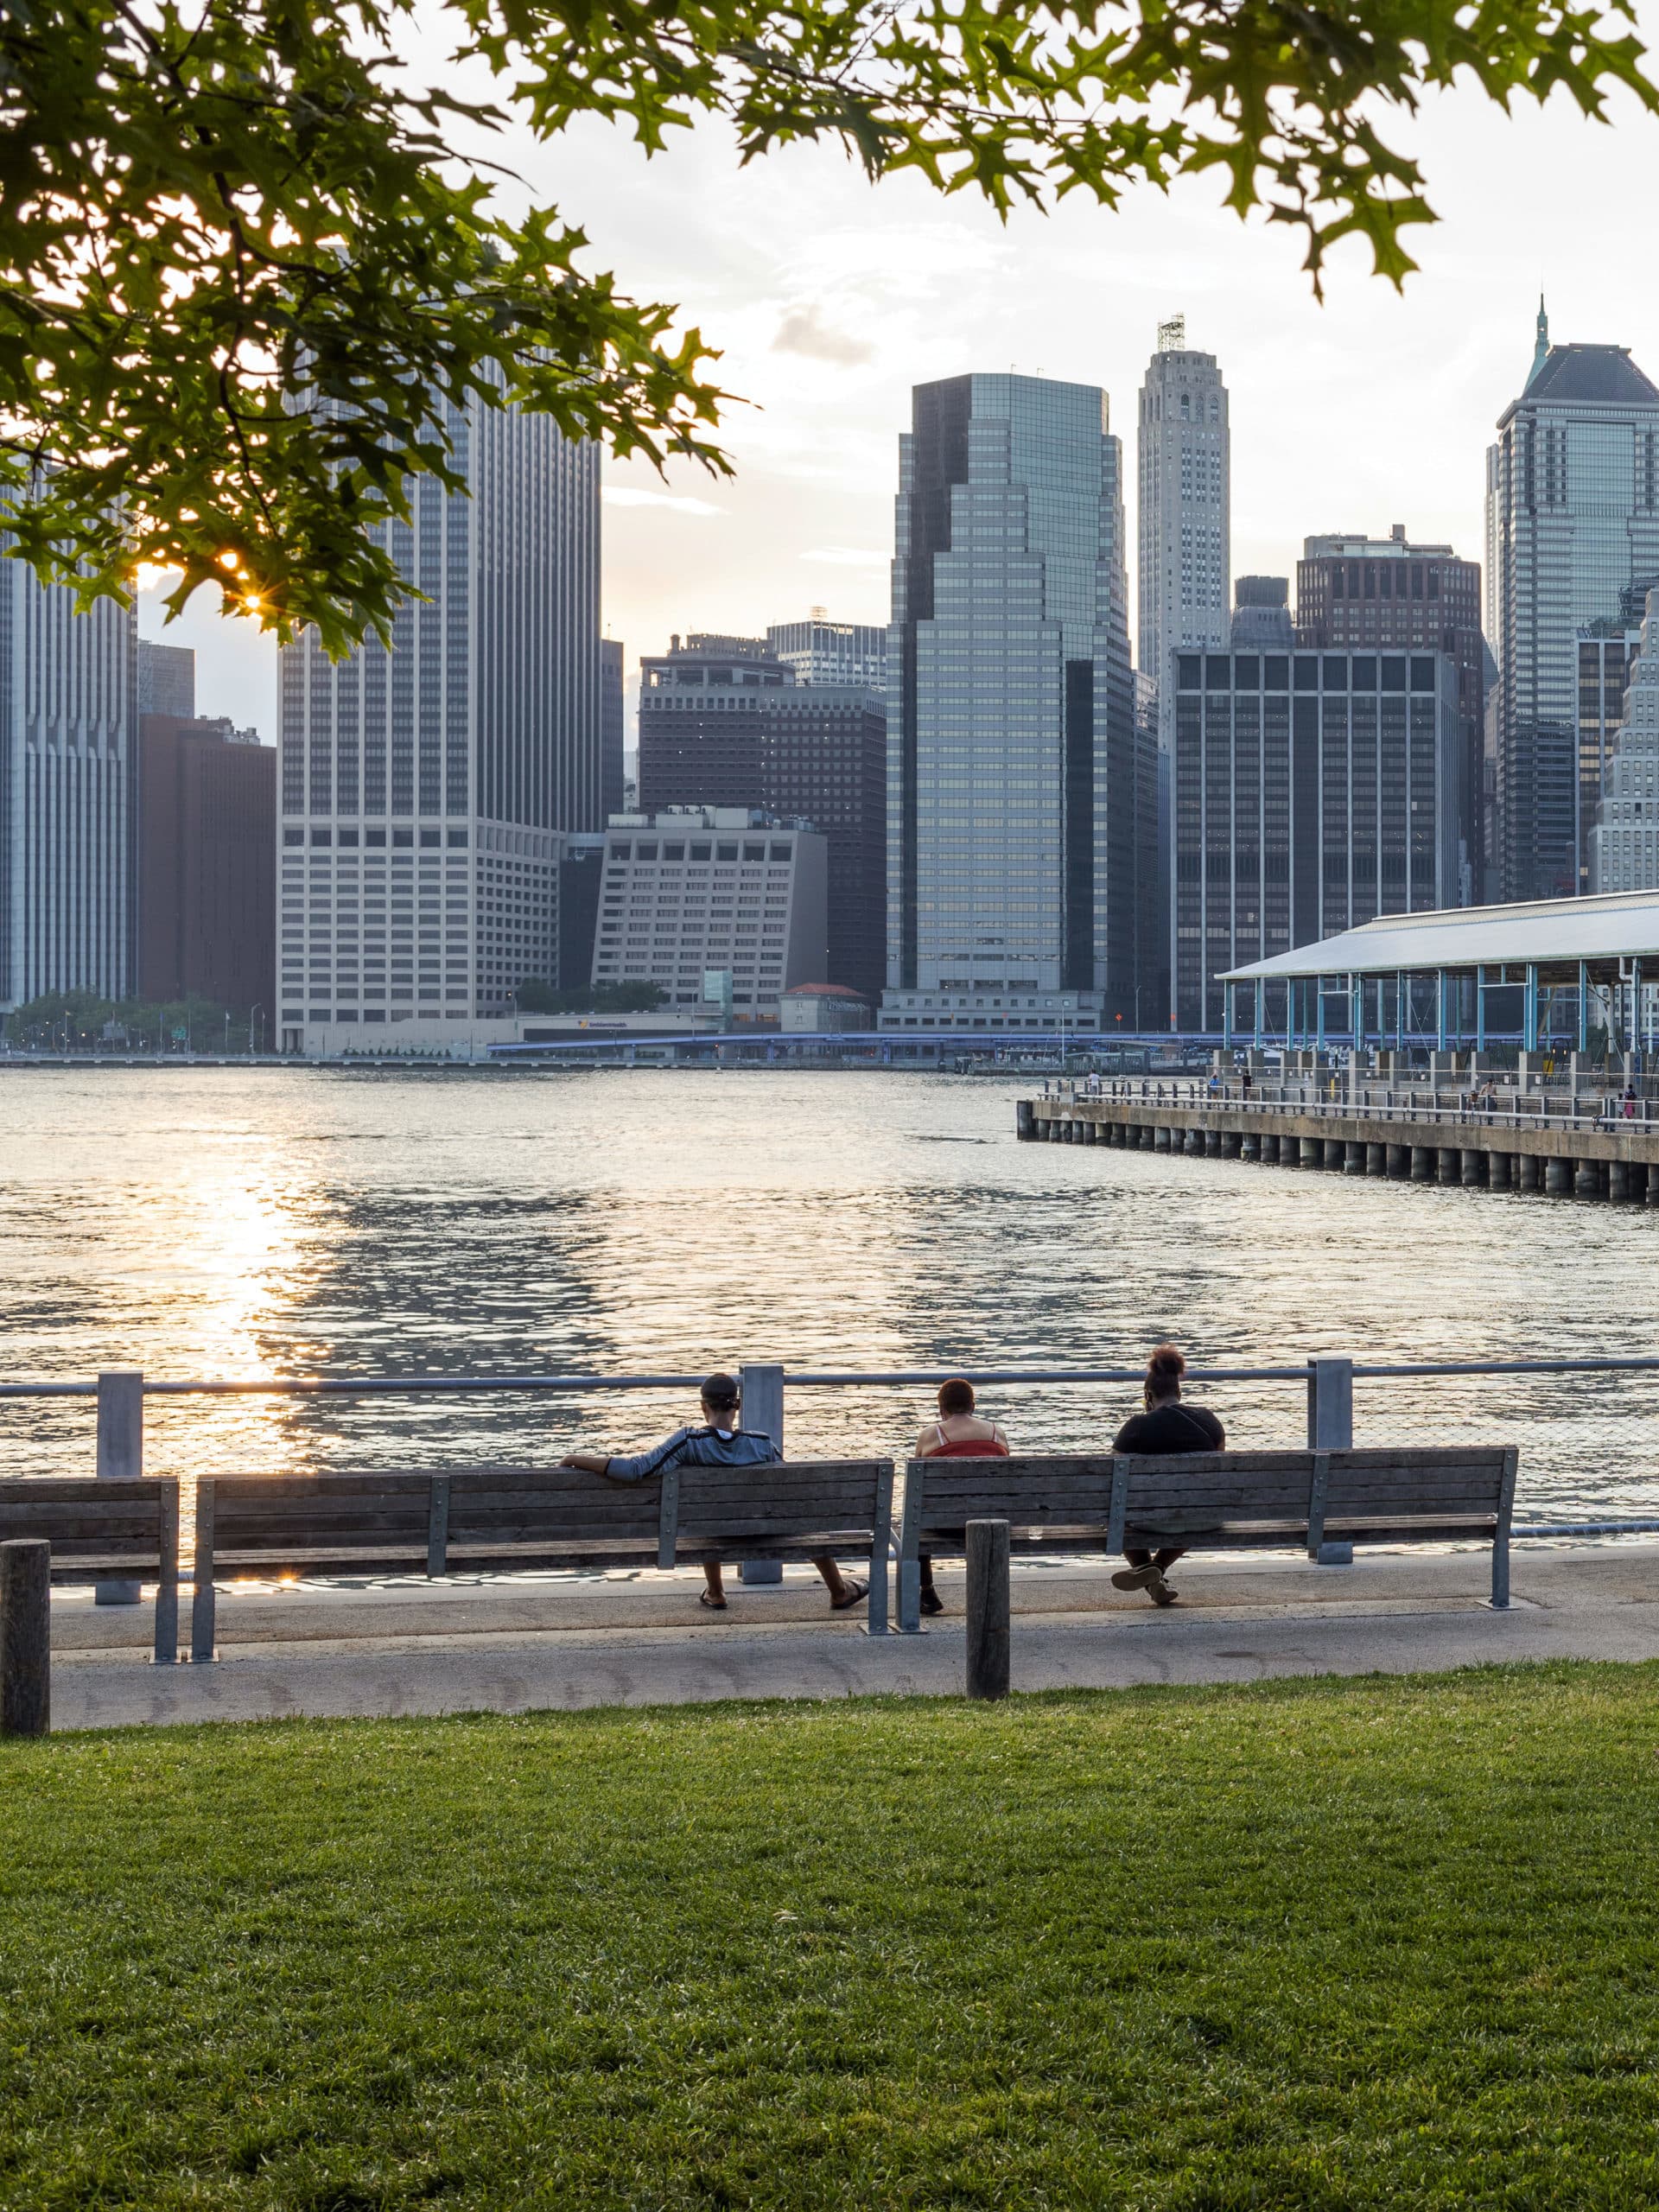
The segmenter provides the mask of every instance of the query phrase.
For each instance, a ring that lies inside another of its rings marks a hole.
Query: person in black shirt
[[[1173,1344],[1157,1346],[1149,1358],[1144,1389],[1146,1410],[1123,1424],[1114,1441],[1115,1452],[1138,1454],[1186,1453],[1225,1448],[1225,1432],[1220,1421],[1206,1408],[1181,1403],[1181,1379],[1185,1371],[1185,1356]],[[1112,1574],[1113,1586],[1124,1590],[1145,1589],[1154,1605],[1169,1605],[1178,1595],[1166,1580],[1166,1570],[1183,1555],[1183,1547],[1166,1547],[1155,1552],[1126,1547],[1127,1568]]]

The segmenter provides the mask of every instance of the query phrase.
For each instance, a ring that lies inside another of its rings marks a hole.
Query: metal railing
[[[1291,1115],[1335,1121],[1391,1119],[1410,1127],[1450,1122],[1464,1126],[1615,1131],[1624,1127],[1651,1135],[1659,1119],[1649,1099],[1639,1098],[1627,1103],[1614,1093],[1592,1101],[1569,1096],[1556,1110],[1547,1093],[1515,1093],[1510,1101],[1476,1102],[1466,1094],[1433,1092],[1427,1100],[1386,1089],[1379,1096],[1370,1086],[1334,1097],[1307,1088],[1281,1087],[1270,1096],[1256,1089],[1247,1094],[1233,1084],[1211,1092],[1205,1084],[1162,1084],[1150,1081],[1103,1085],[1097,1090],[1070,1088],[1031,1101],[1036,1118],[1045,1118],[1038,1109],[1096,1104],[1137,1104],[1172,1110],[1219,1109],[1270,1116]]]
[[[583,1375],[273,1376],[162,1380],[129,1370],[105,1370],[92,1380],[0,1382],[0,1400],[97,1399],[96,1472],[128,1480],[143,1472],[144,1402],[148,1398],[246,1395],[359,1397],[530,1393],[576,1395],[607,1392],[671,1391],[690,1396],[704,1379],[700,1374]],[[1306,1441],[1311,1449],[1344,1450],[1354,1446],[1354,1383],[1497,1376],[1659,1373],[1659,1355],[1599,1355],[1506,1360],[1371,1362],[1344,1356],[1316,1355],[1298,1364],[1224,1365],[1189,1369],[1185,1380],[1192,1385],[1248,1382],[1300,1387],[1306,1395]],[[840,1370],[785,1368],[782,1363],[750,1362],[739,1369],[747,1422],[782,1440],[787,1390],[932,1388],[957,1376],[984,1386],[1068,1387],[1143,1382],[1143,1368],[1033,1365]],[[1568,1538],[1659,1532],[1659,1519],[1518,1524],[1516,1536]]]

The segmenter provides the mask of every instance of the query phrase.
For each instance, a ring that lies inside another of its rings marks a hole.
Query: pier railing
[[[0,1381],[0,1400],[96,1399],[96,1474],[128,1480],[143,1473],[145,1401],[151,1398],[252,1396],[357,1398],[528,1394],[571,1395],[658,1391],[692,1400],[704,1377],[700,1374],[275,1376],[159,1379],[136,1370],[105,1370],[94,1377],[57,1381]],[[1591,1355],[1522,1359],[1391,1362],[1319,1353],[1298,1363],[1195,1366],[1185,1376],[1188,1384],[1263,1383],[1300,1390],[1305,1397],[1306,1446],[1313,1450],[1347,1450],[1355,1446],[1354,1385],[1412,1379],[1560,1375],[1659,1375],[1659,1355]],[[749,1362],[740,1368],[746,1424],[782,1440],[788,1391],[933,1388],[958,1376],[980,1387],[1139,1385],[1145,1380],[1143,1368],[1025,1365],[864,1370],[790,1369],[776,1362]],[[1516,1536],[1563,1538],[1659,1532],[1659,1518],[1602,1520],[1516,1525]]]
[[[1433,1122],[1521,1128],[1610,1128],[1630,1124],[1648,1134],[1659,1125],[1653,1099],[1627,1099],[1614,1092],[1590,1096],[1515,1090],[1478,1101],[1466,1092],[1363,1085],[1332,1095],[1321,1086],[1289,1084],[1243,1091],[1236,1083],[1211,1091],[1205,1084],[1147,1081],[1108,1083],[1095,1090],[1071,1084],[1033,1102],[1058,1109],[1091,1104],[1135,1104],[1183,1109],[1207,1107],[1267,1116],[1288,1114],[1334,1120],[1389,1118],[1410,1125]]]

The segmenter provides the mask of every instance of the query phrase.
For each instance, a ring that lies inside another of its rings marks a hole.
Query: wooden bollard
[[[966,1526],[966,1694],[971,1699],[996,1700],[1007,1696],[1010,1682],[1010,1525],[1005,1519],[970,1520]]]
[[[0,1541],[0,1735],[33,1736],[47,1734],[49,1726],[50,1645],[50,1545],[45,1539],[27,1539]]]

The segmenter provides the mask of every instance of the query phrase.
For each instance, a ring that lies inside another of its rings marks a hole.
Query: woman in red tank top
[[[923,1429],[912,1456],[919,1458],[979,1458],[1010,1456],[1007,1440],[1000,1427],[976,1415],[974,1388],[966,1379],[956,1378],[944,1382],[938,1390],[939,1420]],[[934,1617],[944,1610],[933,1583],[931,1554],[919,1554],[921,1612]]]

